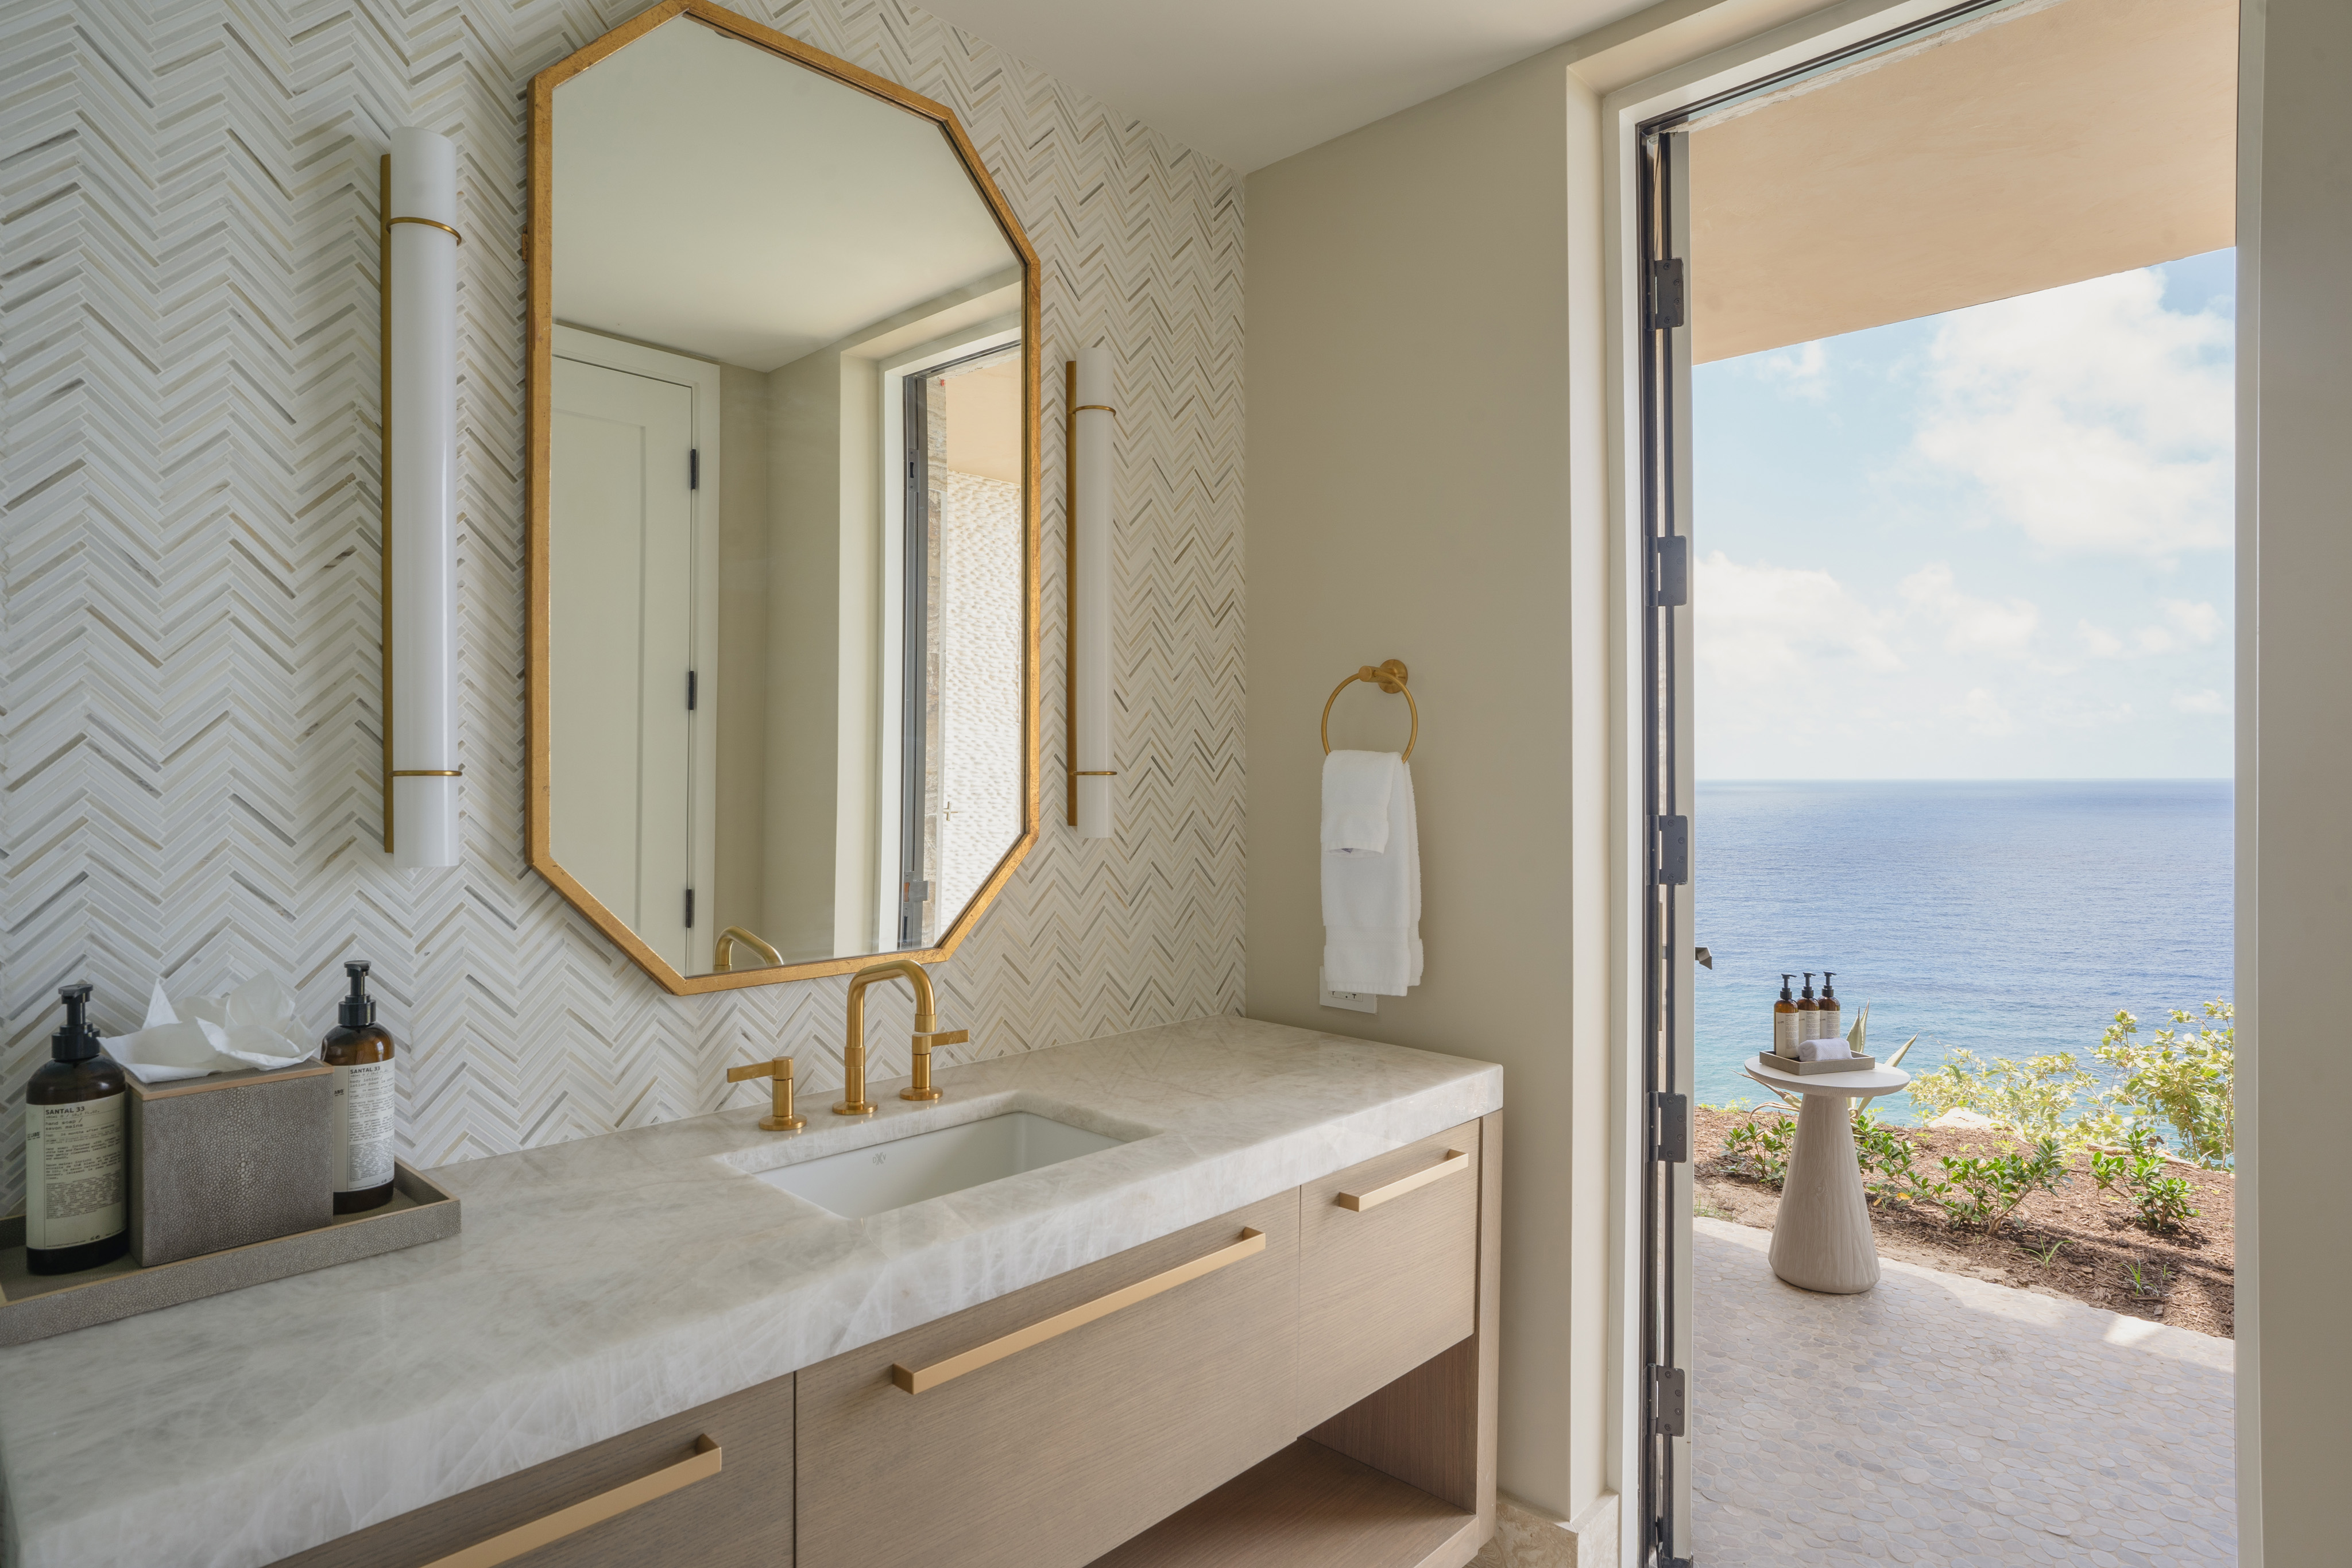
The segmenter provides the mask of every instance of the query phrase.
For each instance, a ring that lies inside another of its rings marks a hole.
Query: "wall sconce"
[[[459,777],[455,734],[455,379],[457,211],[455,148],[447,138],[416,128],[400,128],[383,163],[382,289],[383,319],[384,847],[397,868],[446,867],[458,864],[457,796]]]
[[[1085,840],[1113,837],[1112,779],[1118,775],[1113,760],[1110,609],[1112,447],[1115,416],[1113,361],[1108,349],[1086,347],[1067,367],[1069,414],[1069,570],[1070,573],[1069,718],[1070,765],[1068,821]]]

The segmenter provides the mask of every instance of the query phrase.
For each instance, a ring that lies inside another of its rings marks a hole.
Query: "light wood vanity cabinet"
[[[1116,1568],[1213,1563],[1226,1568],[1460,1568],[1493,1524],[1500,1115],[1492,1115],[1202,1224],[285,1560],[278,1568]],[[550,1530],[575,1506],[613,1515],[537,1546],[524,1531]],[[724,1463],[714,1473],[697,1439],[715,1441]]]
[[[1479,1127],[1473,1124],[1374,1158],[1301,1188],[1301,1257],[1298,1312],[1300,1429],[1316,1426],[1473,1333],[1477,1308]]]
[[[787,1375],[608,1439],[288,1558],[274,1568],[645,1568],[672,1564],[698,1568],[791,1568],[793,1562],[793,1376]]]
[[[1299,1431],[1294,1396],[1299,1214],[1296,1194],[1287,1193],[822,1364],[800,1374],[800,1549],[803,1563],[853,1568],[1028,1568],[1086,1563],[1291,1442]],[[893,1368],[925,1369],[1096,1303],[1243,1244],[1244,1229],[1262,1232],[1261,1249],[916,1394],[894,1382]]]

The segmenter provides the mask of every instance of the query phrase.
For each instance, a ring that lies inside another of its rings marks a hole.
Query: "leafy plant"
[[[1778,1186],[1785,1176],[1794,1134],[1794,1120],[1779,1106],[1760,1106],[1749,1112],[1746,1122],[1725,1134],[1725,1154],[1736,1169],[1760,1181]],[[1769,1121],[1759,1120],[1769,1113]]]
[[[2160,1233],[2175,1231],[2200,1212],[2191,1204],[2192,1191],[2186,1178],[2164,1175],[2160,1138],[2149,1128],[2137,1125],[2125,1133],[2122,1151],[2093,1150],[2090,1162],[2093,1177],[2101,1192],[2120,1195],[2134,1205],[2136,1221],[2147,1229]]]
[[[2036,1191],[2055,1190],[2063,1178],[2066,1160],[2058,1138],[2047,1135],[2037,1140],[2032,1152],[1978,1156],[1940,1156],[1946,1180],[1930,1185],[1927,1191],[1955,1225],[1980,1229],[1986,1237],[1994,1237],[2025,1199]]]
[[[2148,1298],[2160,1296],[2169,1283],[2169,1267],[2159,1261],[2152,1264],[2135,1257],[2124,1268],[2125,1280],[2136,1296]]]
[[[2039,1266],[2046,1269],[2053,1263],[2061,1250],[2069,1244],[2066,1238],[2059,1238],[2053,1240],[2049,1247],[2043,1249],[2031,1252]]]
[[[1954,1050],[1939,1069],[1915,1076],[1909,1089],[1912,1099],[1930,1117],[1953,1109],[1968,1109],[1986,1116],[2000,1126],[2032,1139],[2057,1139],[2063,1145],[2078,1145],[2093,1134],[2074,1119],[2078,1103],[2095,1094],[2100,1081],[2068,1053],[2054,1053],[2017,1061],[1999,1058],[1988,1063],[1966,1050]]]
[[[2104,1033],[2095,1056],[2125,1076],[2108,1098],[2126,1113],[2152,1113],[2172,1124],[2186,1156],[2207,1169],[2231,1169],[2233,1157],[2234,1009],[2231,1001],[2216,999],[2202,1004],[2203,1022],[2187,1009],[2168,1009],[2174,1027],[2156,1030],[2146,1041],[2137,1040],[2138,1021],[2129,1011],[2119,1011]]]
[[[1856,1154],[1868,1199],[1874,1206],[1911,1201],[1927,1190],[1927,1183],[1913,1169],[1911,1144],[1901,1130],[1885,1122],[1864,1104],[1855,1106],[1852,1121]]]

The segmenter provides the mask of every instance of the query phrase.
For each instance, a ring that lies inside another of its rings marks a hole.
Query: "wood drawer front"
[[[1298,1199],[1295,1190],[802,1371],[799,1376],[799,1551],[807,1568],[987,1567],[1077,1568],[1290,1443],[1299,1429],[1294,1398]],[[913,1395],[894,1383],[893,1365],[926,1369],[1234,1245],[1245,1227],[1265,1233],[1261,1250]]]
[[[699,1568],[793,1568],[794,1534],[793,1499],[794,1377],[788,1375],[283,1559],[275,1568],[422,1568],[696,1458],[697,1438],[707,1436],[719,1446],[719,1469],[562,1538],[496,1562],[516,1568],[637,1568],[691,1563]]]
[[[1481,1126],[1475,1121],[1308,1184],[1302,1190],[1299,1309],[1299,1411],[1302,1430],[1312,1427],[1463,1340],[1476,1329]],[[1341,1195],[1363,1196],[1441,1167],[1451,1150],[1468,1156],[1435,1178],[1358,1211],[1340,1206]]]

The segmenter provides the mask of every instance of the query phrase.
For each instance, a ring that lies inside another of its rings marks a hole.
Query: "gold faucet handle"
[[[970,1040],[969,1030],[941,1030],[931,1029],[918,1030],[912,1034],[912,1068],[909,1086],[899,1094],[904,1101],[934,1102],[943,1098],[942,1092],[932,1084],[930,1076],[931,1051],[934,1046],[965,1042]]]
[[[730,1083],[765,1078],[772,1080],[772,1112],[758,1124],[765,1131],[797,1131],[805,1126],[805,1119],[793,1113],[794,1060],[791,1057],[779,1057],[769,1061],[731,1068],[727,1071],[726,1079]]]

